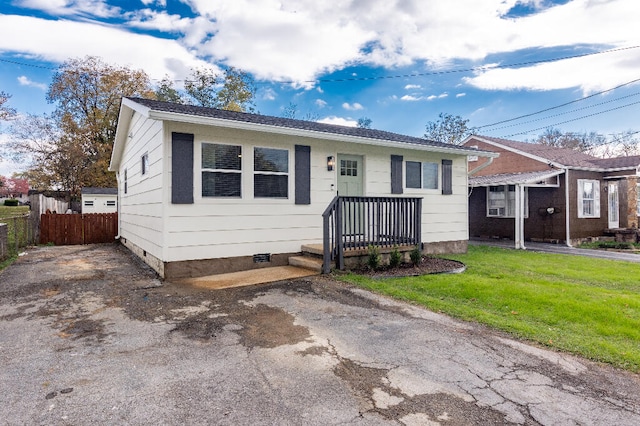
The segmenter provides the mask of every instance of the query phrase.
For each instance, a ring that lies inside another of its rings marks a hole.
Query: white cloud
[[[0,156],[0,176],[4,176],[9,177],[15,172],[21,171],[24,167],[24,165],[14,161],[5,155]],[[9,142],[9,135],[5,133],[0,133],[0,153]]]
[[[184,77],[192,67],[212,65],[199,59],[190,51],[182,46],[178,41],[153,37],[148,35],[136,34],[110,26],[84,22],[46,20],[33,17],[0,15],[0,51],[9,52],[17,52],[49,61],[61,63],[68,59],[91,55],[100,56],[106,63],[128,66],[146,71],[153,79],[161,79],[166,73],[175,78]]]
[[[413,102],[423,100],[421,99],[425,99],[422,97],[410,95],[405,95],[401,97],[400,100],[405,101]]]
[[[357,120],[354,120],[349,118],[345,118],[334,116],[329,116],[318,120],[318,122],[328,124],[332,124],[345,126],[350,127],[357,127]]]
[[[316,99],[314,103],[315,103],[316,106],[320,108],[324,108],[327,104],[327,102],[321,99]]]
[[[456,98],[460,98],[466,96],[466,93],[459,93],[455,95]]]
[[[352,104],[346,102],[342,104],[342,108],[343,108],[349,111],[355,111],[364,109],[364,108],[361,104],[356,102]]]
[[[22,86],[36,87],[42,90],[46,90],[47,89],[47,85],[43,83],[39,83],[31,81],[28,77],[24,76],[19,76],[17,79],[19,84]]]
[[[31,9],[39,10],[55,16],[71,16],[75,15],[100,17],[102,18],[118,16],[121,12],[121,8],[108,5],[106,0],[14,0],[15,6]]]
[[[268,89],[264,90],[264,94],[262,95],[262,99],[266,100],[271,101],[275,100],[277,97],[276,92],[271,88],[266,88]]]
[[[595,49],[640,45],[640,33],[637,29],[637,18],[640,14],[640,0],[574,0],[555,5],[543,0],[457,0],[454,8],[449,0],[429,0],[322,2],[307,0],[183,0],[197,16],[191,19],[148,9],[166,4],[166,0],[142,0],[141,9],[124,14],[121,9],[109,5],[106,0],[13,0],[15,6],[41,10],[56,16],[90,18],[99,17],[123,17],[131,27],[177,34],[178,40],[135,34],[92,22],[53,21],[24,16],[0,15],[0,50],[25,54],[59,62],[68,58],[91,54],[101,56],[109,63],[130,64],[144,68],[154,75],[176,74],[176,67],[189,67],[201,62],[196,58],[206,58],[212,62],[239,67],[254,74],[257,78],[292,82],[299,87],[314,87],[318,76],[355,65],[372,65],[386,68],[425,64],[430,70],[459,60],[481,62],[489,55],[503,55],[527,49],[545,50],[558,47],[591,46]],[[509,90],[516,88],[545,90],[580,86],[585,91],[617,81],[629,81],[633,62],[640,63],[640,49],[623,51],[618,59],[612,54],[594,56],[595,69],[584,68],[579,60],[567,61],[562,69],[567,73],[549,82],[549,73],[535,74],[550,68],[526,67],[516,70],[487,70],[465,81],[477,87]],[[518,3],[532,5],[537,12],[520,17],[506,14]],[[406,84],[405,90],[421,90],[418,84]],[[503,84],[497,76],[505,77]]]

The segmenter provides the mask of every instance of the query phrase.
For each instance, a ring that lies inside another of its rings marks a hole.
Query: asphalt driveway
[[[158,280],[153,273],[118,245],[33,248],[0,275],[0,422],[4,424],[88,425],[93,424],[265,424],[351,424],[462,425],[467,424],[640,425],[640,377],[570,356],[526,345],[477,325],[460,322],[420,308],[383,298],[322,276],[259,286],[213,291],[192,288]]]

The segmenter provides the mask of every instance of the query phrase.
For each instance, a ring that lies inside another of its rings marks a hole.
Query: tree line
[[[251,76],[244,71],[231,67],[218,71],[206,68],[194,68],[180,90],[167,75],[154,87],[145,71],[106,64],[99,57],[88,56],[83,58],[70,59],[61,65],[54,75],[46,93],[46,100],[55,106],[52,114],[35,115],[31,114],[20,115],[8,105],[11,95],[0,90],[0,121],[10,121],[10,144],[2,155],[29,161],[27,169],[16,177],[27,179],[32,188],[69,190],[75,197],[79,195],[82,187],[116,187],[115,175],[108,170],[116,129],[121,97],[141,97],[183,104],[188,104],[244,112],[256,112],[255,105],[256,86]],[[573,149],[605,157],[639,154],[637,132],[625,132],[608,139],[597,132],[565,133],[551,127],[532,142]],[[436,121],[429,121],[426,125],[424,137],[429,140],[458,145],[477,130],[467,125],[470,120],[441,112]],[[288,118],[297,118],[297,104],[290,103],[281,116]],[[372,120],[366,117],[358,119],[358,127],[371,128]],[[308,113],[300,119],[318,121],[318,114]]]

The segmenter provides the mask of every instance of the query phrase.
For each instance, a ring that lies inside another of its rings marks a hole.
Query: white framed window
[[[288,198],[289,176],[289,151],[285,149],[281,149],[258,147],[254,147],[254,198]]]
[[[116,205],[116,201],[114,200],[107,200],[106,202],[106,206],[109,207],[115,207]]]
[[[94,201],[90,200],[85,200],[84,202],[84,206],[90,207],[94,206]]]
[[[578,218],[600,218],[600,183],[598,180],[578,179],[577,182],[578,186],[577,190],[578,192],[577,196],[578,204]]]
[[[438,189],[438,163],[428,162],[407,161],[405,166],[406,172],[405,174],[406,178],[405,184],[406,188],[425,189]]]
[[[149,158],[148,153],[144,153],[141,157],[141,175],[145,175],[148,174],[149,170]]]
[[[515,217],[516,206],[515,185],[500,185],[498,186],[490,186],[487,191],[487,217],[498,217],[511,218]],[[528,218],[528,188],[524,187],[524,217]]]
[[[202,197],[241,197],[242,177],[242,147],[237,145],[232,145],[209,143],[202,143],[201,148]]]

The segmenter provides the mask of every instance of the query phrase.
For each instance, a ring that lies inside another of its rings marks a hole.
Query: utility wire
[[[640,48],[640,45],[636,45],[606,50],[574,55],[569,55],[555,58],[521,62],[499,65],[485,65],[474,67],[459,69],[454,69],[417,73],[380,76],[357,77],[357,76],[341,78],[331,78],[310,80],[302,81],[305,83],[313,83],[317,82],[324,83],[339,82],[362,81],[369,81],[389,79],[422,77],[426,76],[479,71],[495,69],[511,68],[542,63],[550,63],[565,60],[630,50]],[[30,67],[53,70],[57,70],[61,67],[49,67],[31,64],[0,58],[1,62]],[[299,83],[298,81],[291,80],[285,81],[258,82],[255,84],[288,84]],[[188,80],[171,80],[174,82],[183,82]]]
[[[549,119],[553,118],[596,107],[631,97],[640,95],[640,91],[635,93],[631,94],[617,98],[601,102],[591,105],[556,114],[535,119],[523,122],[508,125],[499,127],[489,130],[493,132],[499,130],[531,123]],[[475,130],[479,127],[474,127]]]
[[[523,132],[516,133],[504,136],[501,137],[505,139],[514,136],[529,134],[527,133],[541,130],[579,120],[595,116],[609,112],[632,106],[640,103],[640,100],[632,103],[613,108],[606,110],[583,116],[561,122],[550,125],[528,130]]]
[[[611,88],[577,99],[555,106],[547,108],[531,113],[493,123],[481,126],[474,127],[478,129],[488,127],[493,127],[497,125],[517,120],[535,115],[552,110],[556,109],[594,97],[617,89],[637,82],[640,82],[640,78],[638,78]]]

